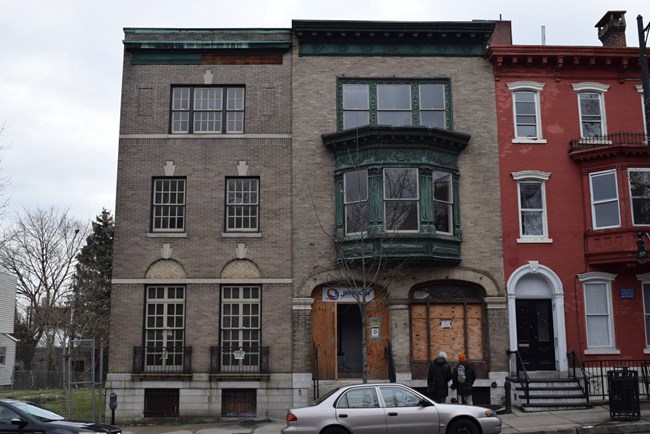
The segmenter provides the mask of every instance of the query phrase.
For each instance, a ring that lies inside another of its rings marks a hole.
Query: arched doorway
[[[487,372],[487,358],[485,354],[484,317],[484,289],[466,282],[454,281],[443,282],[429,282],[415,286],[411,292],[411,326],[412,370],[413,378],[426,378],[428,362],[436,357],[439,351],[445,351],[452,362],[460,353],[464,353],[473,362],[479,376]]]
[[[533,260],[513,272],[507,283],[508,297],[509,331],[510,351],[518,351],[527,371],[567,371],[567,366],[563,287],[559,277],[550,269]]]
[[[312,337],[318,361],[318,379],[331,380],[346,378],[359,378],[363,377],[362,348],[363,331],[360,305],[363,301],[358,294],[359,289],[338,285],[322,285],[315,289],[312,294],[314,301],[312,308]],[[389,326],[386,302],[386,291],[379,289],[367,290],[365,307],[366,317],[365,333],[368,358],[368,379],[388,379],[388,362],[386,357],[387,351]]]

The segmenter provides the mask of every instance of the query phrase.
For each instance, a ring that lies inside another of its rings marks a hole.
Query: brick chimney
[[[626,47],[626,39],[625,32],[626,28],[625,15],[626,11],[608,11],[595,26],[598,28],[598,36],[604,47],[617,48],[622,48]]]

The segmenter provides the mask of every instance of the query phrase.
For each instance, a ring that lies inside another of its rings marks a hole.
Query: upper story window
[[[644,314],[644,319],[646,338],[646,352],[650,347],[650,282],[643,282],[642,287],[643,296]]]
[[[629,169],[628,172],[629,183],[633,225],[650,225],[650,169]]]
[[[607,135],[604,94],[610,86],[597,83],[579,83],[572,85],[574,90],[578,92],[578,104],[580,120],[581,138],[597,138]]]
[[[550,173],[535,171],[521,171],[512,174],[514,180],[517,181],[518,189],[519,220],[520,226],[520,235],[519,242],[546,242],[551,241],[548,236],[547,215],[545,191],[545,183],[550,178]]]
[[[414,232],[419,230],[419,204],[418,171],[416,168],[387,168],[383,170],[384,178],[384,214],[385,230],[399,232],[412,231]]]
[[[259,230],[259,179],[255,178],[229,178],[226,182],[227,187],[226,198],[226,232],[254,232]]]
[[[648,132],[647,125],[648,119],[646,119],[645,101],[644,99],[643,88],[641,85],[637,85],[636,88],[639,93],[640,93],[641,99],[641,111],[643,116],[644,128],[644,132]],[[648,139],[647,137],[646,140]]]
[[[615,169],[602,172],[593,173],[589,174],[590,184],[592,219],[593,229],[602,229],[620,227],[620,215],[619,200],[616,173]]]
[[[185,229],[185,211],[186,205],[185,200],[186,180],[183,178],[166,178],[153,178],[152,200],[151,221],[151,228],[153,232],[183,232]]]
[[[534,140],[537,141],[542,139],[540,100],[539,95],[544,86],[544,84],[526,81],[507,83],[508,89],[512,90],[513,100],[513,109],[515,136],[515,142],[520,141]]]
[[[436,232],[453,235],[453,201],[452,178],[450,173],[438,171],[433,171],[433,189],[434,211],[434,224]]]
[[[448,80],[381,80],[339,79],[339,129],[346,129],[369,125],[411,126],[416,125],[443,128],[450,128],[450,117],[448,87]]]
[[[244,133],[244,106],[245,94],[244,87],[173,87],[172,92],[171,115],[171,133]]]
[[[345,234],[351,234],[362,233],[366,231],[368,227],[368,170],[357,170],[345,173],[343,177],[344,189]]]
[[[2,346],[1,348],[0,346],[0,365],[5,365],[6,363],[6,359],[7,347]]]

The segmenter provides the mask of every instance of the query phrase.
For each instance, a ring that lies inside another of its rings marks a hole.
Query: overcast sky
[[[114,212],[120,94],[123,48],[123,27],[229,28],[290,28],[292,19],[432,21],[508,20],[512,22],[513,42],[517,44],[540,44],[543,25],[548,45],[600,45],[594,25],[609,10],[626,10],[628,46],[639,47],[637,16],[642,15],[646,26],[650,18],[650,0],[548,0],[525,1],[519,0],[459,0],[451,1],[429,0],[236,0],[101,0],[4,0],[0,9],[0,124],[5,126],[0,141],[11,148],[0,152],[0,177],[10,177],[10,183],[4,192],[4,199],[9,199],[9,215],[26,209],[55,207],[69,210],[71,215],[88,222],[104,208]]]

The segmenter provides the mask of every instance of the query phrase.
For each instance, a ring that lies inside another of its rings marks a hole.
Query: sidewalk
[[[615,421],[611,419],[608,405],[595,405],[590,409],[535,412],[524,412],[514,407],[512,413],[500,415],[503,423],[502,434],[522,433],[553,434],[567,434],[650,433],[650,402],[641,402],[641,418],[637,421]],[[123,434],[276,434],[280,434],[280,430],[286,425],[284,421],[272,420],[274,421],[228,421],[200,424],[181,424],[159,425],[123,426]]]

